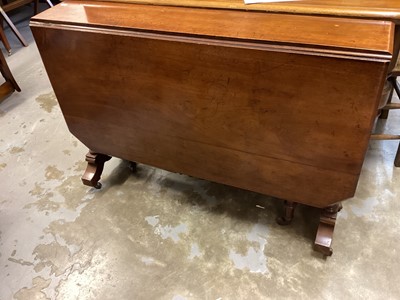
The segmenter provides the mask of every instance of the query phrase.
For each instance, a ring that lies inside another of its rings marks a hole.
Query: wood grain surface
[[[201,40],[177,41],[160,32],[141,32],[141,37],[133,30],[124,30],[104,15],[98,13],[96,22],[109,23],[108,30],[105,26],[95,27],[88,17],[89,31],[70,22],[57,27],[47,15],[38,16],[32,24],[32,30],[70,131],[93,151],[147,164],[166,169],[318,207],[325,207],[330,204],[353,196],[357,183],[385,78],[389,60],[373,60],[366,51],[362,60],[329,57],[323,54],[324,47],[317,45],[318,56],[297,54],[295,44],[290,48],[293,53],[286,53],[278,48],[272,51],[226,46],[220,38],[220,44],[207,43]],[[251,18],[241,25],[253,28],[258,24]],[[390,24],[377,22],[373,31]],[[392,39],[391,30],[386,30],[386,40]],[[76,14],[76,19],[82,22],[82,15]],[[272,19],[278,29],[280,24],[278,20]],[[258,44],[243,35],[249,43]],[[361,38],[370,39],[367,33]],[[155,27],[160,26],[159,21],[155,21]],[[141,14],[146,15],[145,6]]]
[[[246,5],[243,0],[107,0],[103,2],[135,3],[142,4],[163,5],[189,7],[196,7],[241,10],[254,11],[263,11],[275,13],[315,15],[334,16],[360,18],[366,18],[380,20],[390,20],[400,23],[400,1],[396,0],[307,0],[303,0],[288,2],[283,2],[256,4]]]
[[[58,6],[33,18],[36,22],[47,22],[100,27],[124,28],[124,29],[178,34],[182,36],[198,36],[210,38],[219,38],[276,43],[314,45],[339,49],[352,49],[373,52],[379,51],[392,54],[394,26],[391,22],[368,20],[362,20],[284,15],[203,9],[138,5],[126,5],[111,3],[100,7],[92,4],[85,4],[75,1],[65,1],[62,6]]]

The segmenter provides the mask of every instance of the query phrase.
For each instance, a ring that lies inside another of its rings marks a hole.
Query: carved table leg
[[[99,189],[101,188],[101,184],[99,181],[101,177],[103,170],[105,162],[111,159],[111,157],[107,155],[96,153],[92,151],[89,151],[86,156],[86,160],[88,163],[88,165],[81,179],[84,185],[85,185],[97,188],[95,189]]]
[[[314,250],[318,251],[327,256],[331,256],[333,252],[331,246],[336,219],[337,214],[342,208],[341,202],[336,204],[332,205],[322,209],[320,219],[320,221],[315,241],[314,246]]]
[[[276,218],[278,219],[276,220],[279,225],[286,225],[290,224],[293,219],[294,215],[295,207],[296,209],[297,204],[296,202],[284,201],[284,215],[280,217]]]

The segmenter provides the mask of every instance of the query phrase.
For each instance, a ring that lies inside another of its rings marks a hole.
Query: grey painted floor
[[[274,222],[282,206],[280,201],[261,195],[140,165],[137,174],[132,174],[127,167],[127,163],[115,158],[106,164],[101,191],[81,185],[80,178],[85,167],[84,158],[87,149],[69,133],[61,113],[25,20],[17,24],[31,45],[25,49],[8,33],[15,53],[6,59],[23,91],[14,94],[0,104],[0,299],[234,299],[400,299],[399,220],[400,170],[392,166],[398,141],[371,142],[355,197],[346,202],[337,222],[333,256],[325,259],[311,250],[317,224],[318,210],[300,206],[290,227],[280,227]],[[379,128],[394,132],[400,120],[400,115],[395,112]]]

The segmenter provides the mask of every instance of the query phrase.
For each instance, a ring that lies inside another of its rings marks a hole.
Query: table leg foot
[[[96,189],[100,189],[102,185],[99,181],[101,177],[103,170],[105,162],[111,159],[111,157],[107,155],[96,153],[92,151],[89,151],[86,155],[86,160],[88,163],[87,167],[81,179],[84,185],[90,186],[96,188]]]
[[[132,161],[129,161],[129,168],[133,174],[134,173],[137,171],[137,163]]]
[[[277,218],[276,220],[279,225],[287,225],[291,223],[294,217],[294,212],[297,205],[297,203],[296,202],[284,201],[284,212],[283,216]]]
[[[332,242],[334,229],[336,221],[337,214],[342,208],[341,203],[337,203],[324,208],[321,210],[320,221],[316,237],[314,244],[314,250],[319,252],[327,256],[331,256],[333,252],[331,245]]]

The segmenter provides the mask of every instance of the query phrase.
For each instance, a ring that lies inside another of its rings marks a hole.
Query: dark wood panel
[[[66,115],[70,130],[90,148],[99,153],[108,153],[113,156],[143,163],[170,171],[177,172],[261,193],[279,198],[306,204],[321,208],[338,201],[353,197],[359,176],[291,162],[236,150],[179,138],[175,136],[168,136],[160,133],[124,128],[112,122],[99,122],[92,119],[84,119]]]
[[[383,82],[387,65],[383,63],[240,49],[130,37],[128,33],[121,36],[89,32],[65,31],[48,28],[33,28],[39,48],[69,127],[72,133],[93,150],[183,173],[315,206],[322,207],[353,195],[368,141],[382,87],[375,82]]]

